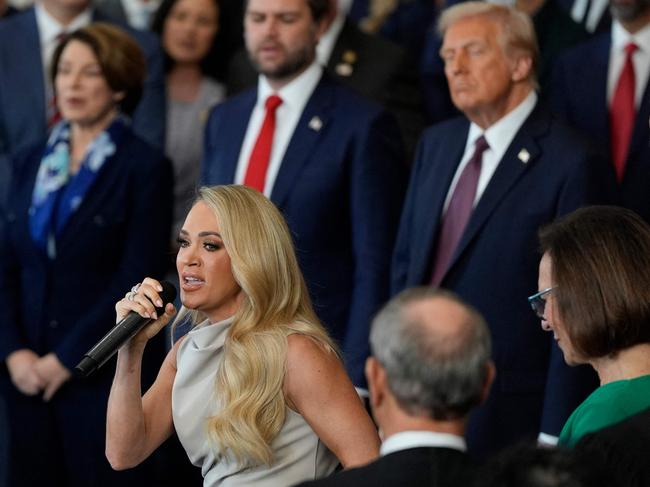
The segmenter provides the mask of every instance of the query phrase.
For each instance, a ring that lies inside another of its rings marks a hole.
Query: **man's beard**
[[[629,4],[617,4],[614,2],[610,2],[610,8],[612,16],[618,20],[623,22],[635,20],[641,13],[647,12],[650,7],[650,0],[637,0]]]
[[[249,53],[249,58],[258,73],[262,74],[272,80],[280,80],[289,78],[302,71],[311,64],[314,58],[314,48],[311,46],[304,46],[303,48],[292,53],[282,64],[266,69],[258,62],[254,54]]]

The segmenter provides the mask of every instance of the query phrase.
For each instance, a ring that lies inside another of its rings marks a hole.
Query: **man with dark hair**
[[[396,123],[385,111],[332,80],[314,58],[316,45],[327,25],[325,13],[329,0],[248,0],[245,16],[245,40],[248,53],[259,74],[258,86],[218,105],[211,113],[206,128],[202,184],[242,183],[257,189],[268,197],[282,210],[294,237],[298,256],[317,313],[335,340],[341,344],[347,367],[355,386],[364,387],[363,365],[368,354],[368,330],[371,316],[388,297],[389,262],[403,195],[403,153]]]
[[[362,95],[381,104],[396,117],[409,153],[411,156],[424,125],[424,116],[420,90],[415,63],[406,51],[399,46],[383,38],[365,33],[356,24],[346,17],[342,0],[327,0],[328,11],[324,14],[327,18],[327,26],[317,46],[316,57],[330,76]],[[229,94],[235,94],[256,84],[258,74],[245,51],[241,50],[234,55],[228,74],[227,87]]]
[[[494,340],[494,356],[499,375],[487,401],[471,418],[467,435],[470,452],[483,457],[521,438],[538,436],[543,441],[554,442],[569,414],[595,385],[595,379],[565,365],[558,347],[538,330],[536,319],[525,299],[536,289],[538,256],[536,234],[539,227],[576,208],[607,194],[607,168],[574,133],[549,114],[535,92],[537,47],[532,21],[526,14],[511,8],[486,2],[464,2],[444,11],[439,22],[444,38],[441,53],[454,105],[465,115],[431,127],[420,140],[393,259],[393,291],[424,284],[450,289],[472,304],[487,318]]]
[[[609,0],[613,20],[610,30],[574,48],[558,59],[553,79],[551,98],[556,112],[570,124],[590,138],[593,145],[607,155],[616,171],[620,192],[620,203],[650,221],[650,200],[647,195],[647,189],[650,185],[650,64],[650,0]]]
[[[367,359],[366,368],[372,411],[383,438],[379,459],[366,466],[341,472],[328,478],[302,484],[306,486],[415,486],[448,487],[470,484],[474,467],[465,453],[466,447],[463,436],[468,415],[487,395],[496,372],[491,359],[491,342],[488,329],[480,314],[451,293],[427,288],[415,288],[403,292],[388,303],[374,319],[370,336],[372,356]]]

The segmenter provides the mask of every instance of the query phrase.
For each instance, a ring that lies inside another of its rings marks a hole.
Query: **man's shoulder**
[[[467,136],[467,131],[470,124],[469,120],[464,116],[460,115],[437,123],[426,128],[423,132],[420,140],[425,143],[430,143],[432,142],[446,144],[452,141],[457,141],[460,137],[464,140]]]
[[[33,32],[25,27],[32,25],[36,27],[34,8],[30,6],[30,8],[0,20],[0,38],[5,39],[13,39],[14,42],[0,42],[0,48],[6,48],[10,51],[14,51],[17,43],[15,41],[16,38],[23,38]]]
[[[592,69],[594,68],[590,64],[593,56],[609,58],[609,48],[611,44],[611,33],[608,31],[597,35],[566,50],[558,58],[558,63],[563,64],[570,68],[587,65]]]
[[[363,466],[342,471],[327,478],[305,483],[301,487],[317,487],[359,485],[366,485],[370,486],[379,485],[401,486],[414,485],[435,485],[439,487],[450,487],[456,485],[467,485],[463,482],[471,480],[474,468],[472,462],[467,455],[456,450],[445,448],[423,447],[402,450],[380,457],[375,461]]]

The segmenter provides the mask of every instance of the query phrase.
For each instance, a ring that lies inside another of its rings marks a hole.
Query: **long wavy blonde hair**
[[[223,348],[223,358],[217,370],[215,387],[221,410],[207,421],[208,434],[217,452],[224,455],[229,451],[240,464],[272,464],[274,459],[271,444],[285,422],[286,405],[283,389],[286,365],[288,335],[296,333],[310,337],[330,353],[340,354],[313,311],[307,288],[300,270],[286,222],[276,207],[262,194],[245,186],[229,185],[201,188],[196,202],[202,201],[213,211],[218,221],[223,244],[230,258],[233,276],[242,289],[244,297],[231,326]],[[206,318],[200,313],[182,307],[175,323],[182,322],[189,314],[195,324]]]

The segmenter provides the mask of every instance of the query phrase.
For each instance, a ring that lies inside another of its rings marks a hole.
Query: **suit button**
[[[49,327],[53,329],[54,329],[58,328],[59,324],[57,320],[51,320],[49,324]]]

